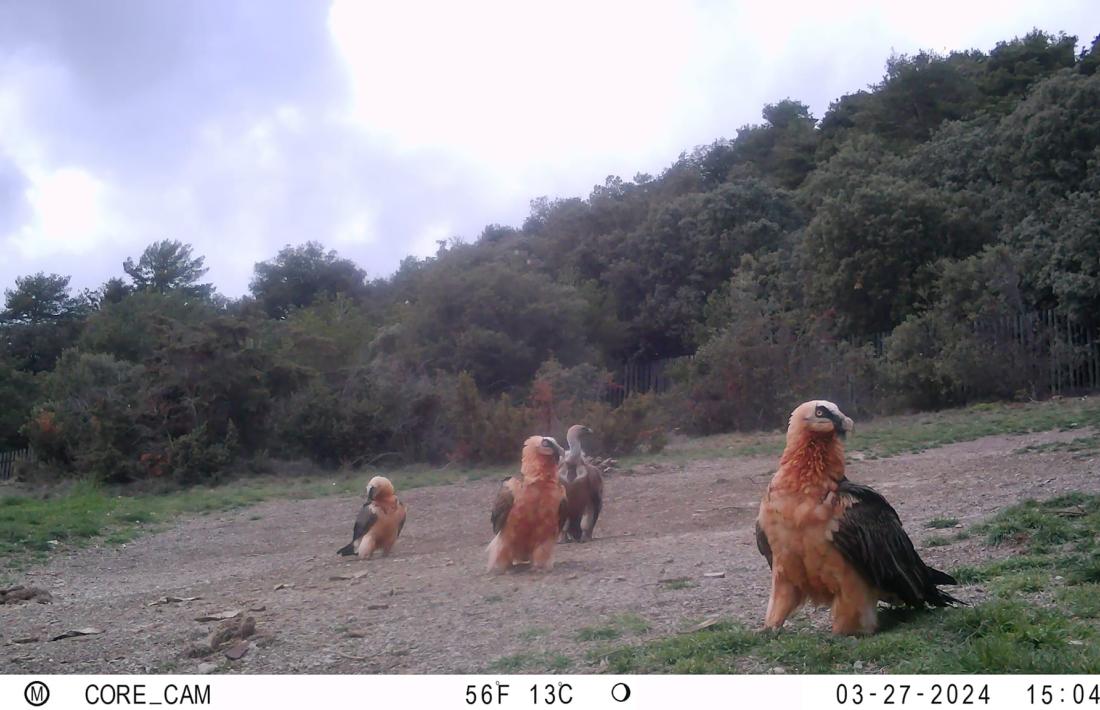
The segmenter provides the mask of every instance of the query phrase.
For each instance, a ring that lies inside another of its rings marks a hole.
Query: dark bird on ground
[[[566,492],[566,514],[561,535],[561,542],[575,541],[582,542],[591,540],[594,528],[601,512],[603,503],[603,487],[602,474],[599,469],[588,461],[582,448],[581,435],[593,433],[589,427],[581,425],[572,425],[567,432],[567,442],[569,446],[558,468],[558,474]]]

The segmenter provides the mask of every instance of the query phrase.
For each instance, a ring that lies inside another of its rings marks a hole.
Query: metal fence
[[[1025,384],[1035,398],[1080,392],[1100,390],[1100,333],[1053,310],[1041,310],[976,321],[971,326],[978,340],[1011,364],[1010,369],[1020,383]],[[621,367],[607,393],[607,401],[616,407],[633,394],[665,392],[671,384],[670,369],[676,364],[690,360],[691,356],[643,362],[629,362]],[[873,359],[880,362],[885,358],[889,333],[879,333],[858,342],[848,341],[854,345],[869,344],[873,353]],[[848,392],[850,400],[857,395],[853,392]]]
[[[666,391],[672,382],[668,371],[674,364],[690,360],[690,356],[642,362],[630,362],[623,365],[607,390],[606,401],[613,406],[619,406],[628,397],[635,394],[658,393]]]
[[[22,450],[0,451],[0,481],[4,481],[9,480],[13,477],[16,463],[23,461],[33,461],[34,457],[33,450],[27,448]]]

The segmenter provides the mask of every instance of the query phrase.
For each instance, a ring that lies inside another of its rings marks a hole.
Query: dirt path
[[[183,656],[189,644],[206,637],[212,626],[193,620],[203,613],[253,607],[258,633],[269,635],[237,662],[213,655],[218,671],[261,673],[312,672],[458,673],[483,671],[500,658],[518,654],[554,654],[567,671],[593,670],[585,652],[601,643],[577,641],[578,627],[604,624],[616,614],[637,614],[649,622],[650,630],[629,640],[673,633],[709,616],[722,615],[756,625],[763,615],[768,583],[767,565],[755,550],[751,528],[758,499],[776,464],[772,458],[746,458],[657,467],[607,478],[607,502],[592,544],[559,546],[555,571],[545,576],[519,570],[496,578],[484,573],[485,547],[490,537],[488,510],[498,482],[487,481],[398,492],[409,507],[409,521],[393,557],[364,563],[333,554],[345,541],[360,502],[351,498],[270,502],[230,514],[196,518],[119,548],[95,548],[63,554],[28,573],[25,581],[52,591],[55,603],[0,606],[0,673],[79,673],[195,672],[202,660]],[[1100,492],[1100,462],[1063,453],[1014,454],[1022,446],[1082,435],[1052,432],[1038,435],[987,438],[918,454],[850,464],[848,477],[874,486],[893,502],[926,560],[948,569],[984,552],[969,544],[927,548],[920,543],[935,533],[922,527],[931,517],[950,516],[970,523],[1024,497],[1045,498],[1070,490]],[[102,635],[46,642],[64,630],[90,626],[105,629]],[[148,604],[167,595],[202,600],[154,606]],[[689,587],[672,588],[658,579],[689,578]],[[332,579],[366,569],[370,572],[360,579]],[[706,572],[725,572],[722,578],[703,577]],[[13,643],[34,636],[41,642]]]

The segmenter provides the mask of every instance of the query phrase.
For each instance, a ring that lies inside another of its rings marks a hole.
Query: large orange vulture
[[[488,571],[505,572],[515,562],[531,561],[533,569],[547,571],[553,568],[553,555],[564,512],[565,493],[557,474],[558,461],[564,451],[552,437],[532,436],[526,440],[522,452],[521,475],[506,480],[499,490],[490,517],[495,535],[488,548]]]
[[[868,487],[850,482],[845,476],[844,437],[852,428],[852,421],[831,402],[819,400],[804,403],[792,412],[780,465],[760,505],[756,528],[757,544],[772,570],[772,585],[764,626],[779,629],[791,613],[808,600],[831,607],[834,634],[872,634],[877,628],[877,603],[881,600],[891,604],[921,608],[961,603],[936,586],[957,584],[951,576],[924,564],[903,528],[897,513],[881,495]]]

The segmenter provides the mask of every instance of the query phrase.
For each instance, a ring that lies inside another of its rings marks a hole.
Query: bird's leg
[[[532,568],[539,571],[544,571],[548,572],[552,570],[554,563],[553,556],[556,542],[554,538],[550,539],[538,545],[532,552]]]
[[[779,629],[791,613],[800,606],[803,601],[803,594],[799,589],[773,572],[772,588],[765,617],[765,628]]]
[[[580,517],[570,519],[568,526],[568,534],[573,541],[582,542],[584,541],[583,536],[582,523],[581,525],[582,518]]]
[[[598,496],[594,498],[588,519],[584,531],[586,538],[590,541],[593,535],[593,531],[599,516],[602,509],[602,500]]]
[[[877,628],[877,597],[862,580],[853,578],[851,574],[848,579],[844,580],[838,593],[834,599],[832,607],[832,630],[834,634],[849,635],[872,634]]]
[[[491,542],[488,549],[488,560],[487,571],[499,574],[503,573],[509,569],[512,563],[512,554],[509,546],[505,544],[498,533]]]

